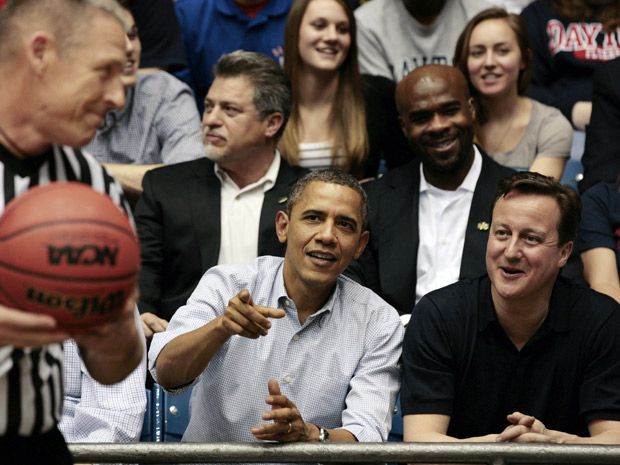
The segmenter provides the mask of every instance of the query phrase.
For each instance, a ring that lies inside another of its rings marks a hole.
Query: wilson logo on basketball
[[[100,247],[96,245],[86,245],[78,247],[68,246],[57,247],[52,245],[48,245],[48,262],[53,265],[58,265],[64,262],[69,265],[104,265],[108,264],[115,267],[118,253],[118,248],[111,248],[107,246]]]
[[[37,304],[53,309],[63,309],[68,311],[76,317],[81,318],[88,315],[100,315],[109,313],[121,307],[126,299],[126,293],[122,290],[109,293],[102,296],[83,296],[81,297],[64,295],[60,293],[50,292],[30,286],[27,290],[27,299]]]

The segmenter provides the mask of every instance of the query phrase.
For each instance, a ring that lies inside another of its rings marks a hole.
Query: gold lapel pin
[[[477,223],[477,229],[480,231],[488,231],[489,229],[489,224],[486,222],[482,221]]]
[[[285,197],[280,197],[277,201],[278,204],[283,204],[287,202],[288,198],[287,196],[283,196]]]

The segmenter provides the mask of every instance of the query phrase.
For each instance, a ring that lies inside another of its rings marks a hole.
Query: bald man
[[[465,78],[457,68],[441,65],[431,65],[417,68],[398,84],[396,97],[401,127],[417,157],[408,164],[388,172],[384,177],[368,184],[370,241],[363,255],[349,270],[352,276],[375,291],[404,315],[410,314],[415,303],[428,292],[466,277],[475,277],[485,273],[485,246],[488,235],[492,202],[498,181],[514,172],[496,163],[473,144],[475,111]]]

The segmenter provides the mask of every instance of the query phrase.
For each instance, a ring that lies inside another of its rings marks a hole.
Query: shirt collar
[[[549,312],[539,330],[561,332],[569,331],[570,319],[569,311],[571,307],[570,298],[570,289],[568,284],[562,277],[558,277],[555,282],[551,297],[549,304]],[[479,289],[478,330],[480,332],[486,329],[491,322],[495,321],[499,324],[493,303],[491,293],[491,284],[488,276],[484,276],[481,280]]]
[[[288,295],[285,287],[283,273],[285,260],[282,260],[274,281],[273,289],[274,295],[276,295],[279,308],[283,308],[288,315],[292,310],[294,308],[296,308],[295,304]],[[323,306],[317,311],[308,317],[306,325],[327,313],[331,313],[335,306],[341,293],[342,283],[342,278],[339,277],[332,293]],[[322,325],[322,319],[320,319],[318,324]],[[297,314],[295,313],[295,318],[297,318]]]
[[[482,157],[477,146],[473,144],[474,152],[474,159],[470,168],[466,176],[459,187],[455,190],[463,190],[474,193],[476,184],[480,175],[482,167]],[[442,190],[432,185],[426,180],[423,170],[423,165],[421,162],[419,166],[420,174],[420,185],[419,192],[424,192],[431,189]]]
[[[263,192],[266,192],[274,186],[278,175],[281,163],[281,157],[279,151],[276,150],[272,161],[266,173],[259,179],[255,182],[248,185],[241,189],[239,189],[240,193],[246,192],[261,187]],[[214,170],[215,174],[222,184],[229,184],[236,187],[236,185],[224,170],[216,163],[214,163]]]

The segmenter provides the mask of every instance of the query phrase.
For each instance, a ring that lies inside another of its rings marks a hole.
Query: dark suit
[[[353,263],[346,273],[375,291],[402,314],[411,312],[415,303],[417,271],[417,256],[419,239],[418,228],[418,209],[420,180],[419,161],[413,161],[387,173],[384,177],[365,185],[369,200],[369,219],[370,241],[365,251],[358,261]],[[485,254],[488,231],[484,230],[483,221],[490,225],[491,207],[499,180],[515,172],[498,164],[483,153],[482,169],[474,193],[470,210],[461,265],[460,278],[476,277],[485,273]]]
[[[614,182],[620,174],[620,148],[616,138],[620,129],[620,57],[612,61],[602,64],[597,69],[593,78],[592,119],[586,129],[585,151],[581,160],[584,168],[584,179],[578,184],[581,192],[599,182]]]
[[[219,258],[221,229],[220,220],[220,182],[214,172],[214,163],[204,158],[197,160],[167,166],[147,172],[143,181],[144,191],[136,207],[135,218],[141,243],[142,267],[140,278],[140,293],[139,308],[141,313],[150,312],[168,320],[180,306],[185,303],[206,270],[217,264]],[[258,247],[258,255],[284,255],[285,246],[279,243],[275,230],[276,211],[283,209],[291,187],[297,179],[308,171],[301,168],[291,167],[282,159],[275,186],[265,193],[260,219]]]

